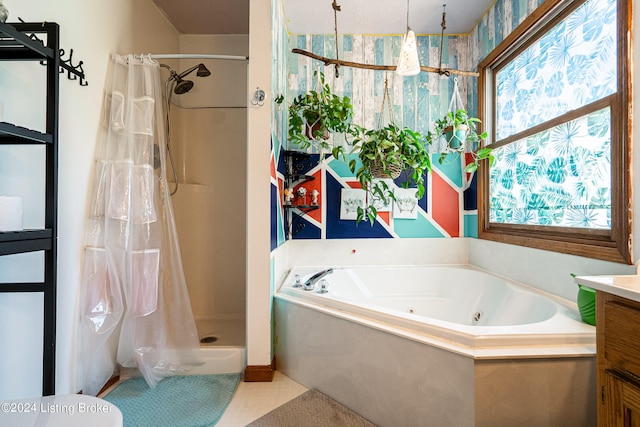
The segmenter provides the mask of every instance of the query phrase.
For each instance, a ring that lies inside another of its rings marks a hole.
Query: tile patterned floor
[[[279,406],[307,391],[308,389],[277,371],[275,371],[273,382],[267,383],[252,383],[240,382],[237,390],[229,406],[216,427],[243,427]]]

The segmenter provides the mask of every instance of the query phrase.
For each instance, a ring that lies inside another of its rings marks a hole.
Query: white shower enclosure
[[[211,76],[203,78],[188,76],[195,84],[191,91],[182,95],[173,95],[171,113],[171,145],[177,171],[179,188],[172,198],[187,285],[202,347],[245,347],[246,303],[246,229],[247,83],[247,61],[205,59],[162,60],[177,70],[187,69],[202,61],[211,72]],[[242,56],[248,54],[248,35],[183,35],[180,39],[180,52]],[[169,172],[169,180],[174,179]]]

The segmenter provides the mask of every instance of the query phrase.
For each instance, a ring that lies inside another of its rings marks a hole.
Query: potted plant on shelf
[[[288,133],[288,140],[293,144],[303,149],[307,149],[313,145],[321,149],[331,149],[328,140],[330,133],[338,133],[355,134],[351,123],[353,116],[353,107],[349,97],[345,96],[342,97],[332,93],[330,86],[325,82],[324,73],[315,70],[314,75],[317,80],[317,90],[311,90],[296,97],[288,107],[289,116]],[[276,102],[281,104],[284,100],[284,96],[276,97]]]
[[[351,153],[356,153],[362,165],[356,171],[357,161],[353,158],[348,161],[349,167],[361,184],[363,189],[369,193],[374,198],[381,200],[384,204],[388,204],[390,200],[395,200],[393,193],[383,180],[373,180],[386,178],[397,179],[404,170],[407,174],[407,181],[403,182],[404,188],[412,184],[416,186],[417,198],[421,198],[424,194],[424,174],[431,171],[431,164],[426,140],[421,134],[408,128],[401,128],[392,123],[384,127],[370,130],[355,126],[357,132],[353,142]],[[357,218],[357,224],[366,217],[370,223],[374,223],[377,213],[371,203],[366,208],[358,207]]]
[[[478,135],[477,128],[477,124],[482,123],[479,119],[474,117],[470,117],[468,113],[465,109],[456,109],[458,110],[448,112],[441,118],[435,121],[435,133],[429,131],[426,138],[431,143],[440,138],[444,138],[446,146],[439,159],[441,164],[447,155],[452,152],[457,152],[461,153],[468,152],[472,154],[472,161],[466,165],[465,171],[471,173],[476,171],[480,160],[489,159],[490,165],[493,164],[494,158],[492,154],[492,148],[486,147],[481,147],[482,143],[487,137],[486,131]]]

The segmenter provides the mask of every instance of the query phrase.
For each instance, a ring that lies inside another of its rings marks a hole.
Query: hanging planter
[[[304,150],[312,146],[321,149],[332,149],[328,141],[330,134],[337,133],[355,134],[351,123],[353,116],[353,108],[349,97],[342,97],[333,93],[322,72],[317,70],[314,74],[316,81],[315,88],[303,94],[297,96],[288,107],[289,118],[288,131],[288,142]],[[284,96],[276,98],[277,103],[284,103]]]
[[[400,155],[396,155],[393,157],[393,161],[389,162],[385,165],[382,160],[374,159],[370,164],[371,173],[374,178],[382,179],[389,178],[394,179],[398,178],[404,169],[404,163],[402,160]]]
[[[476,124],[481,122],[478,118],[469,117],[467,110],[461,108],[447,112],[444,116],[436,121],[435,126],[435,134],[434,138],[444,138],[446,146],[443,151],[470,151],[474,148],[471,144],[480,141],[486,137],[486,134],[479,135],[476,130]]]
[[[482,147],[482,143],[488,137],[486,132],[479,134],[476,126],[482,122],[476,117],[470,117],[462,102],[458,89],[458,81],[455,77],[453,95],[449,107],[449,111],[441,118],[436,120],[434,133],[428,132],[426,138],[431,143],[444,139],[444,146],[441,151],[439,162],[443,163],[445,158],[451,153],[470,153],[472,160],[463,167],[466,173],[473,173],[477,170],[480,160],[489,159],[491,166],[494,160],[491,147]],[[467,182],[470,183],[470,177]]]
[[[419,200],[425,192],[424,179],[425,172],[431,172],[431,163],[426,141],[421,134],[408,128],[400,128],[394,122],[382,128],[369,130],[360,128],[360,134],[353,139],[354,147],[351,153],[357,153],[362,166],[356,170],[356,162],[353,158],[349,163],[350,170],[355,174],[362,187],[370,196],[370,200],[377,198],[386,206],[395,198],[393,193],[383,179],[398,179],[402,172],[406,172],[407,179],[402,186],[415,186],[416,196]],[[370,205],[364,208],[358,207],[357,223],[366,217],[372,225],[375,221],[377,210]]]
[[[429,132],[426,137],[429,142],[433,143],[442,138],[445,145],[441,152],[439,162],[443,163],[444,159],[451,153],[470,153],[472,156],[471,162],[467,163],[464,169],[466,173],[472,173],[476,171],[479,165],[479,161],[485,159],[489,159],[491,167],[494,160],[491,147],[480,147],[487,136],[486,132],[479,134],[476,127],[480,122],[479,118],[469,117],[468,112],[462,108],[455,111],[450,111],[440,119],[436,121],[435,129],[435,133]]]
[[[305,136],[310,140],[327,140],[329,137],[329,133],[328,129],[324,127],[319,118],[316,122],[311,125],[305,122],[304,127],[305,125]]]
[[[444,128],[443,133],[446,140],[449,148],[453,150],[458,150],[463,149],[466,141],[469,128],[468,124],[457,124],[454,132],[454,126],[448,126]]]
[[[407,178],[406,186],[412,185],[416,186],[416,194],[419,199],[424,193],[424,173],[431,170],[430,156],[425,138],[419,133],[408,128],[402,128],[394,123],[389,94],[388,81],[385,79],[385,89],[379,121],[376,129],[366,129],[356,126],[358,133],[352,142],[353,146],[351,153],[357,154],[362,166],[356,170],[356,159],[351,159],[348,163],[350,168],[361,184],[363,189],[369,193],[371,200],[378,199],[386,205],[395,199],[393,193],[385,182],[378,179],[397,179],[403,171],[406,172]],[[366,217],[373,225],[377,214],[376,208],[370,205],[364,208],[358,207],[357,223]],[[388,110],[390,123],[383,127],[381,123],[386,107]]]
[[[396,179],[406,167],[405,162],[407,146],[418,142],[421,137],[417,134],[410,134],[407,129],[401,129],[396,125],[392,123],[382,129],[367,130],[363,130],[359,136],[355,138],[354,142],[358,144],[357,150],[359,158],[363,166],[362,174],[367,173],[374,178],[389,178]],[[358,173],[355,174],[359,178]]]

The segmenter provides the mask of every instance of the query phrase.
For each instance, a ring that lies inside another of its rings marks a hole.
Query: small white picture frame
[[[394,207],[393,211],[394,219],[417,219],[418,209],[418,198],[416,197],[417,189],[415,188],[397,188],[394,190],[395,198]]]
[[[361,207],[363,210],[366,206],[366,192],[361,189],[355,189],[343,188],[341,191],[340,220],[357,220],[357,208]]]

